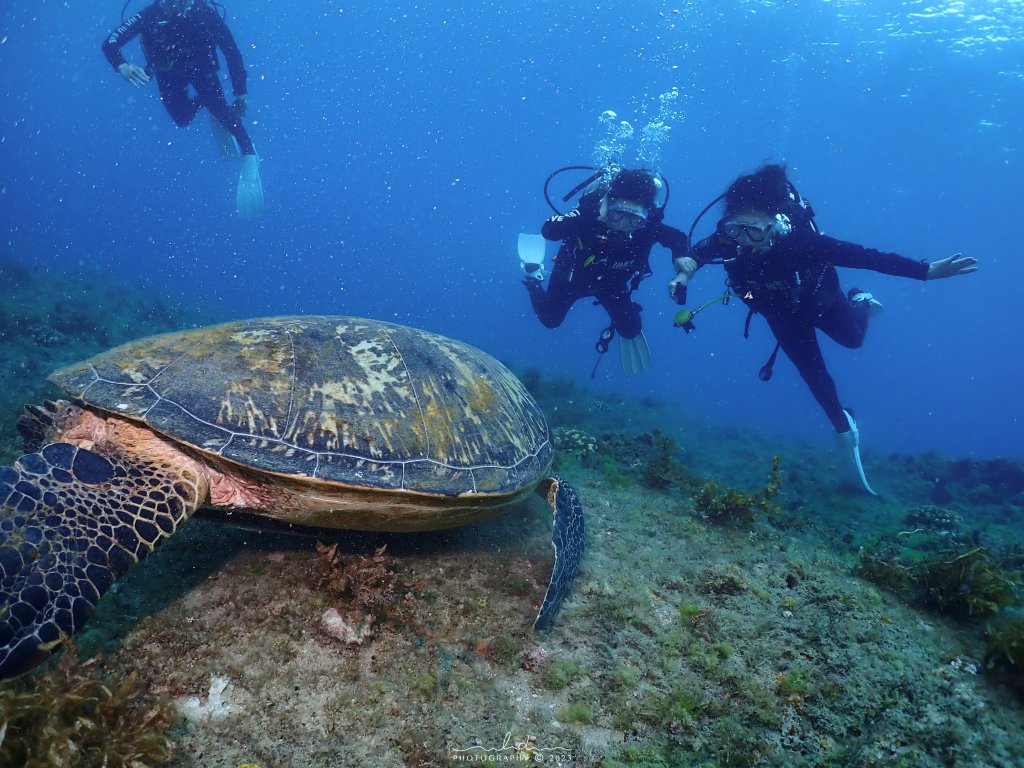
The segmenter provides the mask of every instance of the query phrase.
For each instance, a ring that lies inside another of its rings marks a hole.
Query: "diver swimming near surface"
[[[241,167],[237,193],[237,211],[244,218],[253,218],[262,214],[264,202],[259,170],[259,158],[242,120],[247,108],[247,75],[241,53],[221,13],[206,0],[158,0],[121,23],[103,42],[102,50],[109,63],[125,80],[139,88],[155,78],[164,107],[177,126],[189,126],[204,106],[212,116],[212,124],[223,152],[229,156],[241,156]],[[145,68],[129,63],[121,52],[124,46],[139,35],[146,62]],[[224,57],[231,80],[234,102],[228,105],[219,76],[218,48]]]
[[[603,175],[599,172],[584,183],[597,182],[584,192],[575,208],[564,214],[558,214],[546,220],[540,232],[544,239],[561,243],[546,291],[543,286],[543,243],[539,244],[540,258],[521,255],[526,276],[524,280],[534,312],[545,327],[554,328],[560,326],[575,301],[591,296],[607,311],[611,324],[603,330],[596,347],[603,355],[616,332],[620,338],[620,351],[624,372],[631,374],[648,370],[651,356],[642,333],[641,306],[632,299],[632,293],[650,273],[649,254],[656,243],[670,249],[674,259],[686,257],[687,239],[683,232],[663,223],[667,189],[663,179],[656,173],[642,169],[615,169]]]
[[[875,495],[864,473],[859,450],[859,432],[851,409],[842,405],[834,382],[825,365],[817,335],[819,329],[842,346],[853,349],[861,347],[871,318],[882,311],[882,304],[870,293],[854,287],[844,293],[835,267],[863,269],[925,281],[975,273],[977,260],[957,254],[930,263],[832,238],[820,233],[814,223],[813,212],[789,182],[783,165],[769,163],[752,174],[738,177],[721,197],[726,208],[715,233],[696,244],[689,255],[674,262],[678,273],[671,286],[686,286],[698,268],[708,264],[723,264],[729,296],[739,297],[749,308],[747,324],[755,313],[764,316],[778,344],[759,376],[764,382],[771,378],[772,366],[780,347],[793,363],[831,423],[865,490]],[[682,312],[687,318],[680,325],[686,326],[694,312]]]

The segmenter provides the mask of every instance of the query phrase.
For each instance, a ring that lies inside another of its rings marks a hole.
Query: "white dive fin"
[[[237,212],[240,217],[246,219],[257,218],[263,214],[264,208],[264,197],[259,170],[259,157],[253,154],[243,155],[237,190]]]
[[[224,159],[232,159],[237,158],[242,154],[236,139],[231,134],[211,113],[209,117],[211,128],[211,132],[216,143],[221,157]]]
[[[545,242],[542,235],[519,233],[517,248],[523,271],[529,277],[542,281],[544,277]]]
[[[849,432],[837,433],[837,438],[842,452],[855,472],[857,479],[866,491],[873,496],[878,495],[871,487],[866,477],[861,460],[859,448],[859,431],[855,421],[850,413],[844,409],[845,414],[850,428]]]
[[[627,339],[620,336],[619,346],[623,371],[628,375],[632,375],[649,371],[651,364],[651,358],[649,348],[642,332],[632,339]]]

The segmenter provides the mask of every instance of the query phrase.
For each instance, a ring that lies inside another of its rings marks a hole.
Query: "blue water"
[[[612,109],[636,131],[618,160],[654,159],[672,185],[667,221],[686,230],[696,213],[735,177],[767,160],[786,160],[795,184],[814,203],[822,229],[835,236],[930,261],[961,250],[981,260],[974,276],[927,284],[868,273],[843,272],[843,284],[872,290],[887,306],[858,352],[823,343],[843,401],[857,411],[866,448],[887,451],[936,450],[954,456],[1024,455],[1020,288],[1024,271],[1020,206],[1024,111],[1024,2],[708,2],[412,4],[297,0],[228,1],[228,20],[250,68],[250,131],[262,156],[267,214],[255,223],[234,216],[235,165],[218,158],[204,114],[188,129],[175,129],[158,101],[154,83],[136,91],[109,68],[98,46],[119,20],[120,3],[35,1],[0,8],[0,214],[4,257],[65,271],[88,270],[146,282],[228,317],[296,313],[362,314],[416,325],[468,340],[509,362],[586,380],[596,359],[592,344],[606,321],[601,309],[580,302],[559,330],[544,330],[533,316],[520,283],[515,244],[519,231],[537,231],[548,212],[540,191],[547,173],[564,164],[591,162],[609,135],[601,113]],[[597,386],[664,397],[688,414],[720,423],[827,442],[831,428],[786,360],[768,385],[755,378],[773,344],[762,320],[754,319],[750,340],[741,338],[745,310],[738,306],[708,308],[689,337],[674,328],[664,285],[671,276],[667,251],[652,253],[655,274],[639,291],[656,368],[642,378],[626,381],[613,354],[598,368]],[[722,292],[721,272],[709,267],[691,286],[691,305]],[[668,137],[657,147],[638,140],[662,110]],[[126,49],[130,61],[143,63],[135,42]]]

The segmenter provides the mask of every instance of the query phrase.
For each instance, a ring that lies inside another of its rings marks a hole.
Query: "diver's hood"
[[[159,0],[159,5],[162,11],[169,16],[184,16],[191,12],[197,4],[197,0]]]

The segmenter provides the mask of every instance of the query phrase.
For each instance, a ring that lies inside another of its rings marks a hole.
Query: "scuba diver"
[[[631,374],[648,370],[651,356],[642,333],[641,306],[631,299],[631,294],[650,273],[649,254],[655,242],[670,249],[675,259],[686,255],[687,239],[682,232],[663,223],[665,199],[659,207],[656,200],[665,183],[652,172],[640,169],[621,169],[610,179],[585,192],[574,209],[563,215],[554,215],[543,224],[541,234],[544,239],[561,242],[546,292],[542,286],[543,270],[530,271],[531,265],[524,256],[525,284],[535,313],[544,327],[555,328],[561,324],[573,304],[581,298],[590,296],[607,311],[611,324],[603,331],[597,345],[598,352],[603,354],[617,331],[620,338],[620,353],[624,371]]]
[[[157,0],[122,23],[103,41],[102,50],[112,67],[127,81],[137,87],[145,86],[152,76],[156,79],[161,101],[175,124],[182,127],[189,125],[204,106],[208,111],[225,156],[241,156],[242,163],[237,193],[237,211],[244,219],[259,216],[263,209],[263,195],[259,172],[259,160],[251,139],[242,123],[246,109],[247,75],[240,51],[222,15],[205,0]],[[140,34],[146,69],[127,62],[121,51],[124,45]],[[228,106],[219,76],[218,47],[223,54],[231,80],[235,102]]]
[[[688,257],[674,261],[678,274],[669,289],[685,287],[696,270],[707,263],[724,264],[728,290],[748,305],[747,329],[752,315],[763,314],[778,344],[760,374],[762,381],[769,380],[779,347],[788,355],[831,423],[866,492],[875,495],[864,473],[859,450],[859,435],[852,411],[840,403],[835,384],[826,368],[816,333],[819,329],[842,346],[853,349],[862,346],[870,319],[884,309],[871,293],[855,288],[843,293],[835,267],[863,269],[920,280],[934,280],[976,272],[977,260],[960,254],[929,263],[839,240],[820,233],[814,223],[813,212],[788,180],[784,165],[770,164],[736,179],[722,196],[726,209],[715,234],[697,243]]]

